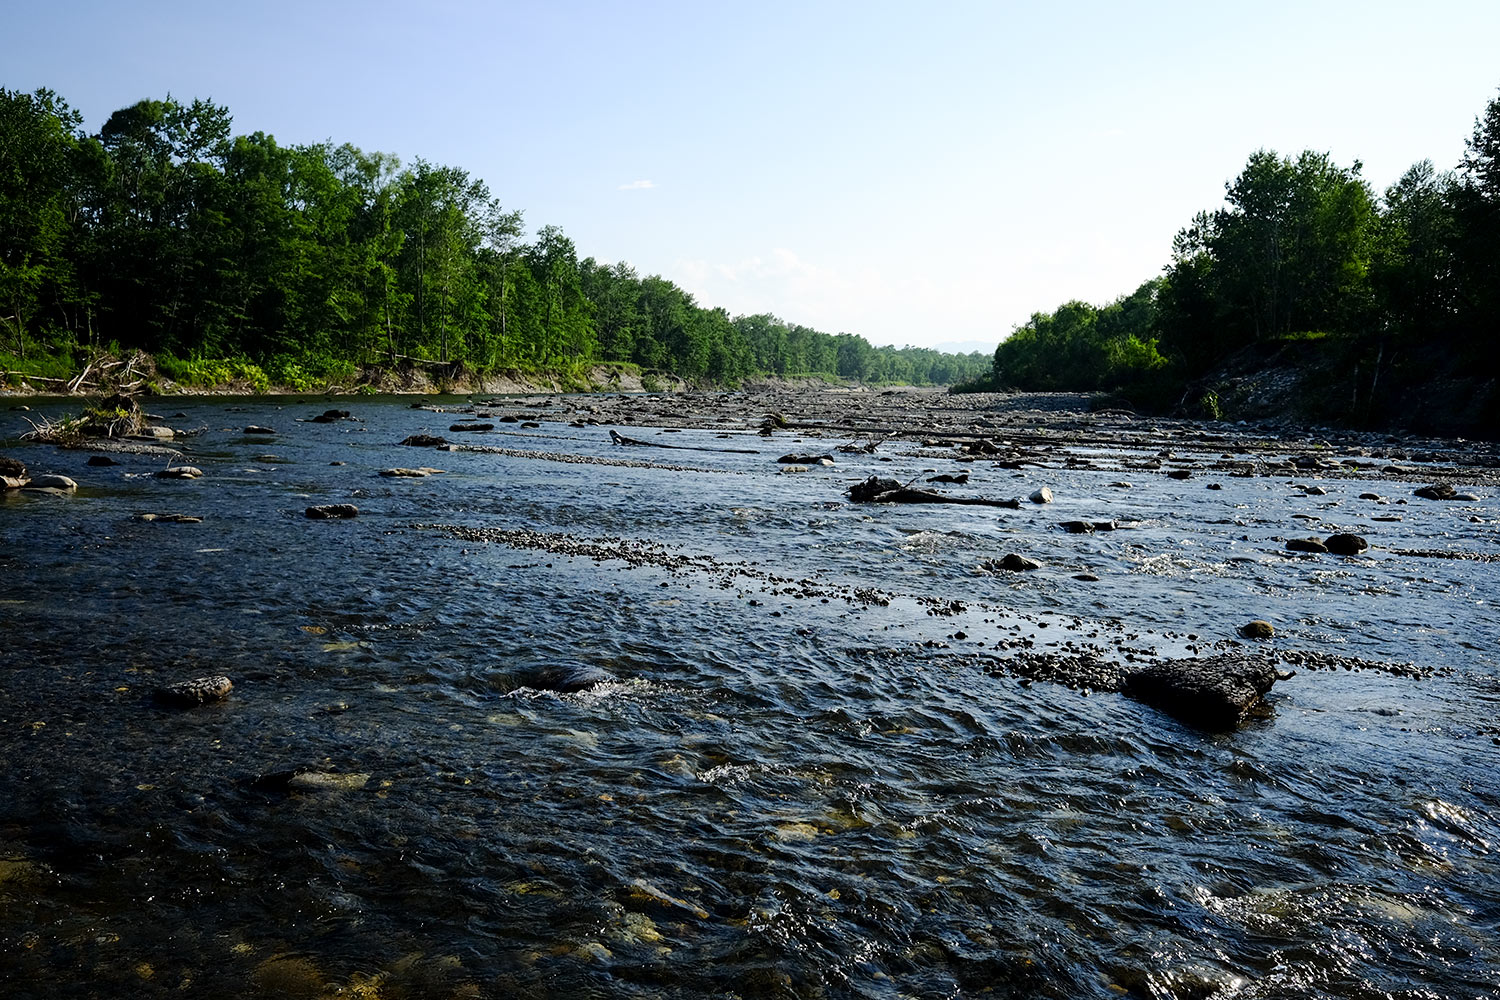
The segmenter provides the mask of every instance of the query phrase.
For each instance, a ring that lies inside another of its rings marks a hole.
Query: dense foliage
[[[29,94],[0,90],[0,366],[40,374],[69,368],[75,354],[109,345],[150,350],[171,370],[208,377],[233,359],[249,360],[279,385],[364,364],[395,364],[415,360],[488,369],[548,370],[591,362],[626,362],[695,381],[730,384],[758,375],[820,374],[875,382],[948,383],[983,373],[989,359],[910,348],[874,348],[860,336],[825,334],[766,315],[732,318],[658,276],[641,278],[630,266],[578,259],[572,240],[550,225],[526,240],[520,211],[504,210],[483,181],[460,169],[418,161],[404,169],[393,157],[344,145],[282,146],[265,133],[233,136],[228,109],[206,101],[146,100],[115,112],[96,135],[84,134],[80,115],[49,90]]]
[[[1439,173],[1428,160],[1418,163],[1380,197],[1361,176],[1361,164],[1340,168],[1326,155],[1307,151],[1292,159],[1264,150],[1252,154],[1240,175],[1228,184],[1224,207],[1200,214],[1177,235],[1165,274],[1102,309],[1076,301],[1030,318],[997,347],[990,378],[975,385],[1041,390],[1181,390],[1235,353],[1250,347],[1310,339],[1336,339],[1363,368],[1364,392],[1373,394],[1382,376],[1396,371],[1411,380],[1438,366],[1480,378],[1500,375],[1500,97],[1479,118],[1457,171]]]

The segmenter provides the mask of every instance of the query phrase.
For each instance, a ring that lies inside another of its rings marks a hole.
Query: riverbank
[[[391,364],[340,364],[323,371],[310,371],[294,365],[267,368],[237,359],[188,362],[167,358],[161,360],[141,350],[122,354],[100,353],[63,375],[16,371],[0,372],[0,396],[98,396],[122,393],[150,396],[219,396],[317,394],[359,396],[420,393],[485,393],[489,394],[607,392],[682,392],[688,385],[677,376],[626,363],[586,363],[544,369],[500,368],[477,370],[460,363],[443,363],[407,358]]]

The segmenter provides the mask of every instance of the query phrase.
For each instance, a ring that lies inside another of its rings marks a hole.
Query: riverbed
[[[16,440],[35,422],[79,409],[77,402],[36,399],[0,414],[0,453],[79,483],[71,494],[5,491],[0,510],[0,983],[6,996],[721,997],[1459,997],[1500,995],[1500,459],[1493,446],[1090,413],[1074,398],[793,390],[672,396],[152,399],[177,454],[94,454]],[[1034,679],[1039,658],[1131,663],[1229,652],[1272,657],[1297,675],[1274,686],[1264,711],[1234,732],[1203,732],[1111,691]],[[846,488],[872,475],[958,496],[1019,500],[1017,507],[851,504]],[[162,684],[218,673],[235,684],[227,700],[183,710],[153,696]],[[1371,547],[1356,557],[1288,551],[1288,539],[1358,533]],[[309,506],[354,504],[352,519],[310,520]],[[1429,483],[1451,483],[1463,500],[1416,497]],[[412,434],[442,436],[455,450],[401,445]],[[1274,625],[1270,641],[1239,636],[1252,618]],[[999,568],[1010,553],[1041,563],[1031,572]],[[202,477],[164,480],[157,471],[186,463]]]

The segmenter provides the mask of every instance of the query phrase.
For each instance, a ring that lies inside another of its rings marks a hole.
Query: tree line
[[[520,211],[505,209],[482,180],[461,169],[328,143],[285,147],[268,134],[233,135],[230,111],[209,101],[145,100],[113,113],[95,135],[84,132],[81,115],[49,89],[26,93],[0,89],[0,364],[16,369],[112,347],[148,350],[165,358],[244,358],[266,365],[269,372],[315,371],[353,364],[394,365],[415,361],[490,369],[557,370],[598,362],[624,362],[701,383],[731,384],[763,375],[822,375],[874,382],[945,384],[976,377],[989,367],[986,354],[954,355],[918,348],[873,347],[856,334],[831,335],[769,315],[729,317],[660,276],[641,277],[629,264],[579,260],[573,242],[556,226],[544,226],[528,239]]]
[[[1174,396],[1238,352],[1301,340],[1332,339],[1363,369],[1361,392],[1379,393],[1383,379],[1418,380],[1439,370],[1491,378],[1500,373],[1500,100],[1497,96],[1480,115],[1456,170],[1439,172],[1427,159],[1416,164],[1379,196],[1362,176],[1362,165],[1339,166],[1326,154],[1307,151],[1291,158],[1263,149],[1252,154],[1241,174],[1227,184],[1224,206],[1200,213],[1176,236],[1165,272],[1102,308],[1074,300],[1049,313],[1036,313],[997,347],[989,376],[970,386],[1079,391],[1112,390]]]

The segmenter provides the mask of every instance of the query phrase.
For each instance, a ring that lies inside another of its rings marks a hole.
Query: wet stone
[[[49,474],[34,477],[29,480],[23,488],[28,489],[44,489],[68,491],[77,490],[78,484],[67,476]]]
[[[1210,658],[1164,661],[1126,674],[1124,690],[1127,695],[1151,705],[1192,726],[1212,730],[1230,729],[1240,724],[1270,690],[1276,681],[1291,675],[1282,673],[1268,660],[1243,656],[1228,655]]]
[[[155,693],[158,701],[177,707],[191,707],[224,700],[231,693],[233,686],[232,681],[225,675],[211,675],[165,685],[157,688]]]
[[[345,519],[357,517],[359,513],[358,506],[351,504],[309,505],[305,511],[305,517],[309,519]]]
[[[1330,550],[1320,538],[1294,538],[1286,541],[1286,550],[1291,551],[1317,553],[1325,553]]]
[[[1325,542],[1327,552],[1346,556],[1359,554],[1369,548],[1369,542],[1364,538],[1356,534],[1348,533],[1341,533],[1330,536]]]
[[[1253,620],[1240,627],[1239,633],[1242,637],[1254,639],[1267,639],[1274,637],[1275,631],[1271,623],[1264,620]]]

